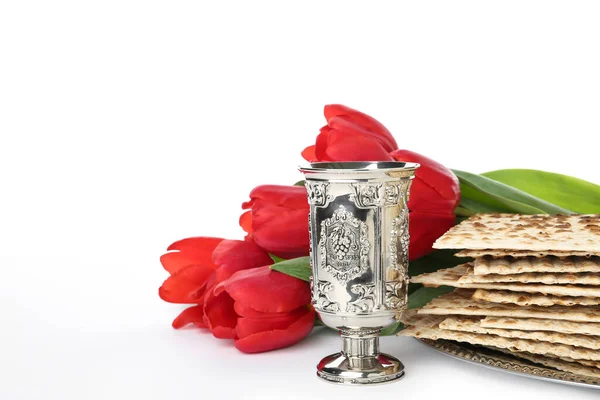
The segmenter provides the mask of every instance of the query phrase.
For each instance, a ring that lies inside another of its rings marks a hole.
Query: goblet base
[[[363,357],[352,357],[347,355],[342,352],[339,352],[324,358],[317,366],[317,376],[327,382],[334,383],[352,385],[369,385],[389,383],[399,380],[405,375],[404,366],[398,359],[390,355],[382,353],[373,356]]]

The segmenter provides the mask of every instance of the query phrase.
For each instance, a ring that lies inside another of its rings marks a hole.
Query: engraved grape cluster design
[[[351,236],[352,234],[343,226],[334,228],[330,236],[330,244],[334,250],[335,254],[338,259],[342,259],[350,251],[351,247],[353,250],[357,248],[357,246],[352,244]]]

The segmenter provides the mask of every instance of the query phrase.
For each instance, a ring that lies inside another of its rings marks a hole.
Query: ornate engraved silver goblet
[[[317,366],[317,375],[327,381],[345,384],[373,384],[393,381],[404,376],[404,367],[398,359],[379,352],[379,332],[396,321],[396,316],[407,308],[408,248],[409,243],[407,202],[411,181],[419,164],[399,162],[318,162],[299,169],[304,174],[310,207],[309,228],[310,234],[312,275],[311,280],[312,304],[325,324],[340,331],[342,339],[342,351],[324,358]]]

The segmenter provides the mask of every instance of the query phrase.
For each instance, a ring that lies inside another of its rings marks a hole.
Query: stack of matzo
[[[415,277],[411,281],[428,286],[456,286],[455,291],[437,298],[421,308],[408,313],[402,318],[408,327],[399,334],[434,340],[441,339],[451,340],[495,348],[548,367],[600,379],[600,215],[582,215],[566,216],[499,214],[478,214],[451,229],[435,243],[434,247],[440,249],[463,249],[457,256],[472,257],[475,261],[444,270]]]

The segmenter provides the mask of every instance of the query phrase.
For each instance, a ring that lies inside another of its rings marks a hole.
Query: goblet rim
[[[384,172],[403,171],[414,171],[421,166],[420,164],[411,162],[393,161],[351,161],[333,162],[328,161],[324,162],[315,162],[311,163],[307,166],[300,166],[299,169],[302,172],[314,172],[337,173],[372,173],[378,171]]]

